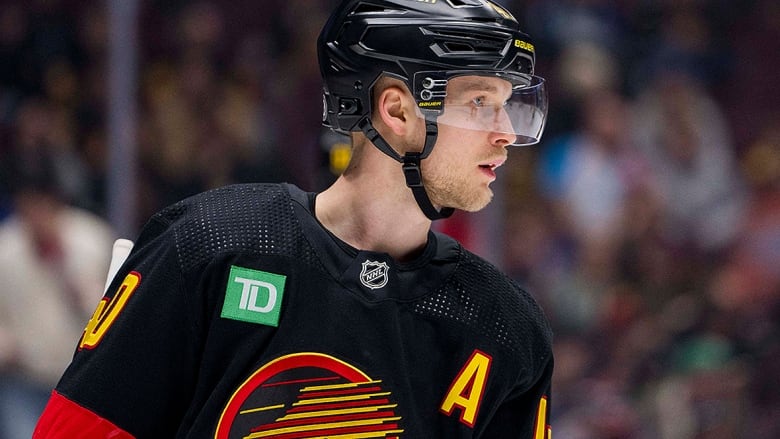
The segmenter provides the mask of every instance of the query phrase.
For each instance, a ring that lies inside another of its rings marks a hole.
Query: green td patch
[[[227,283],[224,303],[220,317],[269,326],[278,327],[286,276],[237,266],[233,265],[230,271]]]

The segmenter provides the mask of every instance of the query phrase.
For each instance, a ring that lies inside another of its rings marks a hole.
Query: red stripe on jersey
[[[77,404],[54,390],[46,407],[39,420],[33,435],[33,439],[135,439],[132,435],[116,426],[112,422]]]

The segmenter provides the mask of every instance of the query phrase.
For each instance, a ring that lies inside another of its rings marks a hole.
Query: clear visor
[[[416,79],[418,106],[425,118],[439,124],[470,130],[503,134],[507,136],[512,145],[531,145],[540,141],[545,126],[548,104],[544,79],[537,76],[511,74],[504,72],[491,73],[479,72],[460,72],[456,74],[450,73],[446,79],[436,79],[428,75]]]

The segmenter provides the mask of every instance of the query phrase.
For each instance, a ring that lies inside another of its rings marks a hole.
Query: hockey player
[[[324,86],[324,124],[352,136],[354,156],[345,172],[331,187],[316,195],[289,185],[249,184],[212,190],[167,207],[149,220],[86,328],[72,363],[55,389],[37,427],[34,438],[467,438],[549,438],[549,392],[553,365],[550,328],[533,298],[491,265],[448,237],[431,231],[431,222],[456,210],[478,211],[491,200],[495,169],[504,163],[509,145],[535,144],[542,132],[546,115],[544,81],[533,75],[534,47],[510,13],[490,1],[346,0],[334,11],[317,41]]]

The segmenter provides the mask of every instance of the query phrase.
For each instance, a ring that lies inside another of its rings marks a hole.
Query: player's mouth
[[[505,158],[500,158],[481,163],[478,165],[482,172],[486,174],[493,180],[496,178],[495,170],[502,165],[503,165],[506,160]]]

